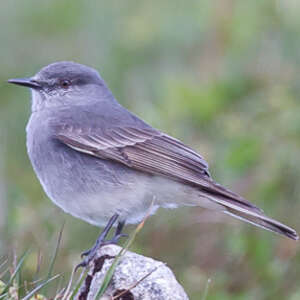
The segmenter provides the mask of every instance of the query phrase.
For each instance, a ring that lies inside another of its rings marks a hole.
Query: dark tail
[[[215,184],[215,190],[210,189],[206,196],[210,196],[208,198],[224,207],[223,212],[241,220],[245,221],[254,225],[265,229],[288,237],[294,240],[298,240],[299,236],[295,230],[277,221],[266,216],[263,211],[250,202],[238,195],[223,187],[216,183]]]
[[[293,229],[273,219],[269,218],[264,215],[247,211],[242,211],[230,208],[227,208],[225,212],[225,213],[254,225],[265,229],[279,234],[284,235],[294,240],[298,240],[299,238],[297,232]]]

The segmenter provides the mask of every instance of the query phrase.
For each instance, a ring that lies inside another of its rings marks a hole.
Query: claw
[[[76,273],[78,269],[82,267],[85,268],[88,264],[89,263],[85,260],[82,261],[82,262],[77,265],[76,265],[74,273],[75,272]]]
[[[87,250],[81,253],[81,258],[85,258],[84,257],[89,255],[91,251],[92,250]]]
[[[120,238],[124,237],[128,238],[129,236],[128,234],[124,234],[120,233],[122,234],[118,234],[113,237],[110,241],[106,241],[110,243],[108,244],[117,244],[119,242]]]

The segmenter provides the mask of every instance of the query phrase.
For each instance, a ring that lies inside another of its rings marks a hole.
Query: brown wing
[[[97,130],[90,128],[85,130],[70,126],[64,126],[58,130],[57,137],[60,141],[74,149],[104,159],[110,159],[121,163],[129,167],[151,174],[163,176],[178,181],[187,183],[198,187],[212,196],[217,196],[222,199],[220,202],[231,203],[246,208],[251,208],[258,212],[262,211],[245,199],[214,182],[210,176],[208,170],[208,165],[202,157],[190,148],[182,143],[178,140],[151,128],[143,129],[139,129],[131,127],[117,127],[107,130]]]

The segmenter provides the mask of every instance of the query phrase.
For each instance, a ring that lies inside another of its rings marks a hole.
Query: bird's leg
[[[120,221],[119,220],[118,225],[115,232],[115,236],[117,236],[121,234],[125,224],[125,221]]]
[[[118,214],[114,214],[108,222],[107,224],[97,239],[93,247],[90,249],[82,253],[81,256],[86,256],[86,257],[81,263],[76,266],[76,270],[80,267],[84,267],[88,265],[90,261],[94,258],[98,250],[101,246],[109,244],[118,242],[119,238],[123,236],[120,231],[121,231],[124,225],[124,222],[119,222],[117,227],[116,232],[112,240],[113,241],[104,241],[112,227],[117,220],[119,216]]]
[[[124,227],[125,223],[125,221],[119,221],[113,237],[110,241],[105,241],[105,244],[114,243],[112,244],[117,244],[121,237],[128,237],[128,235],[126,234],[122,234],[122,231]]]

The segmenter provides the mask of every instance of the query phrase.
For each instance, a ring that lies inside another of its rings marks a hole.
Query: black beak
[[[38,82],[31,78],[13,78],[15,79],[10,79],[9,78],[8,83],[11,83],[27,87],[35,89],[38,89],[42,87]]]

